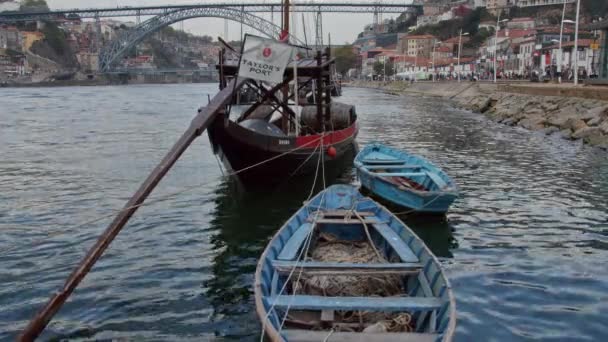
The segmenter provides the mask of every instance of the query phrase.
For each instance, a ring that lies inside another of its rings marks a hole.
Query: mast
[[[283,28],[283,34],[289,34],[290,28],[290,1],[288,0],[284,0],[283,13],[283,25],[282,30]]]
[[[283,19],[281,36],[280,39],[285,38],[285,42],[289,43],[289,10],[290,3],[289,0],[284,0],[282,13]],[[285,115],[283,115],[281,124],[283,132],[287,134],[289,131],[289,121]],[[283,98],[287,106],[289,100],[289,86],[285,85],[282,90]]]

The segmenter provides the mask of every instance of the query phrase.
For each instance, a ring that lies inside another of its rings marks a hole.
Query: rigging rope
[[[309,249],[313,234],[314,228],[319,217],[320,211],[318,210],[309,230],[307,233],[303,247],[298,254],[296,261],[282,287],[275,298],[262,321],[262,329],[260,338],[260,342],[262,342],[264,338],[266,323],[274,308],[278,297],[280,295],[284,292],[300,262],[305,260],[307,254]],[[308,198],[304,203],[308,203],[313,195],[319,172],[319,167],[321,164],[322,173],[323,189],[325,189],[326,185],[325,175],[323,145],[323,140],[321,138],[319,147],[320,147],[319,159],[318,159],[312,186]],[[287,307],[279,329],[279,334],[286,320],[291,305],[297,289],[294,288],[291,299]],[[301,266],[295,284],[298,284],[300,280],[303,270]],[[325,192],[323,192],[321,196],[319,206],[322,206],[325,196]],[[322,136],[322,138],[325,136],[325,132]]]

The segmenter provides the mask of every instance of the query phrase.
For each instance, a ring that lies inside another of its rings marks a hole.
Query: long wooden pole
[[[66,281],[62,289],[54,295],[29,323],[19,337],[19,341],[32,341],[38,337],[53,317],[60,309],[67,299],[91,269],[117,235],[161,180],[190,145],[213,121],[232,97],[233,88],[240,89],[246,79],[238,78],[232,80],[230,84],[218,93],[205,108],[201,109],[188,128],[162,160],[150,174],[101,236]]]

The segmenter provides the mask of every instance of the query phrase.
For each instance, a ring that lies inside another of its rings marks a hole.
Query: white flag
[[[267,39],[255,36],[247,35],[245,39],[238,75],[241,77],[255,79],[275,83],[279,83],[283,81],[283,76],[287,65],[292,57],[294,49],[290,46],[271,39]]]

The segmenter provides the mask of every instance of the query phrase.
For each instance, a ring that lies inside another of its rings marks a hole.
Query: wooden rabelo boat
[[[410,154],[379,143],[370,143],[358,153],[355,159],[355,165],[358,177],[363,187],[379,197],[401,207],[410,208],[412,212],[435,213],[441,214],[447,212],[450,206],[458,198],[458,190],[456,184],[445,172],[422,157]]]
[[[260,258],[255,275],[255,300],[257,313],[262,323],[264,333],[273,341],[451,341],[456,324],[455,303],[450,285],[442,270],[441,265],[418,236],[388,210],[372,200],[361,195],[356,187],[349,185],[334,185],[321,192],[293,215],[271,240]]]
[[[271,84],[251,79],[243,80],[239,78],[233,95],[225,111],[221,112],[207,130],[215,153],[230,170],[239,171],[238,178],[246,184],[268,180],[283,179],[288,176],[314,173],[320,153],[325,155],[325,167],[330,169],[345,166],[344,158],[353,158],[357,148],[355,140],[358,132],[357,117],[354,106],[334,102],[331,94],[339,96],[340,92],[335,76],[335,62],[330,50],[312,52],[301,46],[298,50],[299,60],[288,64],[281,83]],[[220,79],[219,89],[235,86],[229,83],[237,77],[241,52],[225,47],[220,53],[220,62],[218,68]]]

